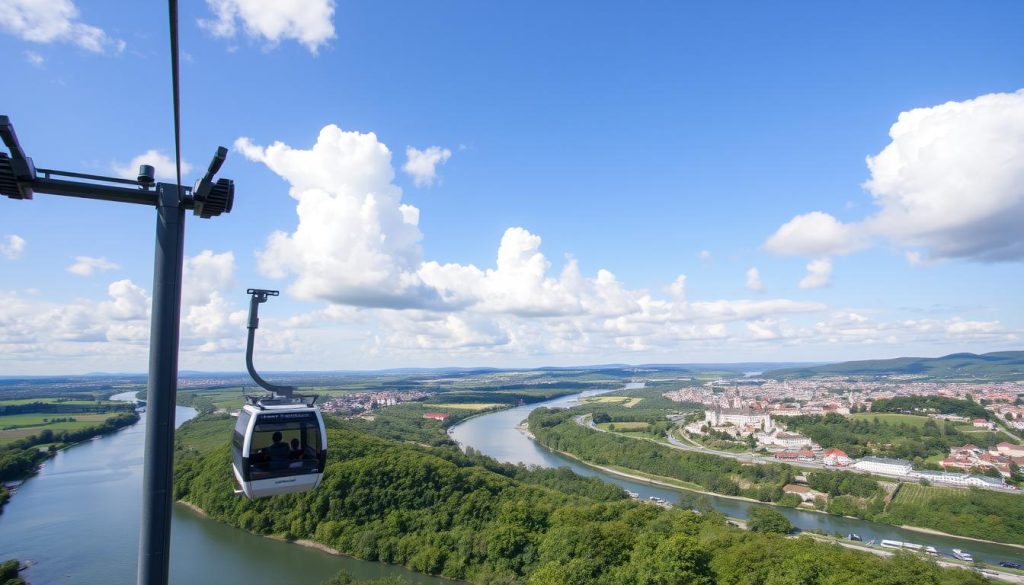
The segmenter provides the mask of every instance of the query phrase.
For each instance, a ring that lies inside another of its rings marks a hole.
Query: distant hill
[[[976,378],[981,379],[1024,379],[1024,351],[1006,351],[983,354],[958,353],[936,358],[926,358],[910,357],[880,360],[853,361],[808,367],[786,368],[766,372],[765,376],[775,378],[803,378],[815,376],[871,376],[894,375],[918,375],[932,378],[951,379]]]

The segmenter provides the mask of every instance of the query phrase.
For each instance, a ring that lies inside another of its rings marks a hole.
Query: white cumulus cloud
[[[990,94],[962,102],[950,102],[930,108],[921,108],[902,113],[889,132],[892,142],[877,155],[866,160],[872,177],[864,184],[882,210],[868,221],[871,230],[901,244],[925,247],[932,258],[968,258],[986,261],[1024,258],[1024,235],[1019,228],[1024,218],[1024,89],[1013,93]]]
[[[438,178],[436,166],[444,164],[450,158],[452,153],[449,149],[436,146],[431,146],[422,151],[410,146],[406,150],[407,161],[402,167],[403,171],[413,179],[414,185],[420,187],[433,185]]]
[[[26,240],[15,234],[8,234],[0,242],[0,254],[11,260],[15,260],[21,257],[26,248]]]
[[[150,307],[150,298],[144,289],[135,284],[130,280],[126,279],[113,282],[108,287],[108,293],[112,300],[100,304],[101,311],[105,316],[117,321],[141,320],[146,318]]]
[[[420,242],[422,235],[416,223],[419,213],[416,207],[401,202],[402,190],[395,185],[390,150],[372,133],[349,132],[330,124],[322,129],[314,146],[309,150],[296,149],[279,142],[266,147],[257,146],[246,138],[237,139],[235,146],[246,158],[263,163],[291,184],[290,194],[297,202],[298,225],[292,233],[278,232],[271,234],[264,249],[258,253],[259,267],[264,275],[274,278],[297,275],[290,292],[303,299],[317,298],[343,304],[385,307],[421,307],[441,304],[436,292],[425,286],[416,273],[421,263]]]
[[[113,171],[119,176],[126,179],[137,179],[139,166],[145,164],[153,166],[156,179],[176,180],[176,169],[175,160],[158,149],[150,149],[144,153],[136,156],[126,165],[115,163],[112,166]],[[183,179],[192,169],[192,165],[182,158],[181,170]]]
[[[799,283],[799,287],[805,289],[822,288],[830,285],[833,268],[831,260],[827,258],[824,258],[811,261],[806,267],[807,271],[806,275]]]
[[[98,271],[105,271],[119,269],[119,265],[103,257],[75,256],[75,262],[67,267],[66,270],[71,273],[80,276],[90,276]]]
[[[203,250],[197,255],[185,258],[183,267],[182,288],[182,318],[185,336],[194,342],[212,343],[220,349],[237,349],[242,338],[242,325],[245,319],[246,311],[237,308],[223,294],[234,286],[235,257],[232,251],[216,253],[210,250]]]
[[[779,254],[790,255],[817,256],[849,253],[866,247],[867,242],[861,228],[842,223],[830,214],[818,211],[797,216],[779,228],[777,232],[770,237],[765,244],[765,249]]]
[[[328,308],[294,316],[279,323],[284,330],[303,329],[289,344],[301,343],[298,338],[322,339],[319,331],[359,321],[359,331],[371,332],[373,349],[378,355],[407,356],[430,351],[471,351],[483,357],[492,352],[536,355],[617,352],[674,351],[680,343],[720,343],[745,331],[731,324],[747,321],[773,322],[783,315],[810,315],[826,310],[825,304],[782,299],[689,301],[686,295],[686,276],[678,275],[661,298],[644,289],[629,289],[610,270],[600,269],[591,275],[583,274],[578,261],[569,257],[557,267],[542,249],[542,237],[521,226],[508,227],[502,234],[491,266],[438,262],[422,258],[419,209],[402,201],[402,190],[395,185],[391,151],[373,134],[346,131],[332,125],[322,128],[314,145],[303,150],[278,142],[263,147],[244,137],[237,140],[234,147],[248,159],[265,165],[288,182],[290,195],[296,202],[297,223],[291,230],[272,233],[257,254],[259,269],[266,277],[290,279],[289,292],[301,299],[327,301]],[[348,328],[350,338],[364,344],[369,340]],[[219,351],[221,344],[215,342],[208,351]],[[197,310],[195,328],[202,313]]]
[[[848,253],[866,247],[872,239],[885,239],[899,246],[913,247],[917,264],[925,258],[934,259],[962,258],[979,261],[1003,261],[1024,259],[1024,233],[1018,228],[1024,221],[1024,89],[1013,93],[999,93],[902,112],[889,131],[891,141],[879,154],[866,158],[871,177],[863,184],[879,209],[875,214],[856,222],[844,223],[829,214],[817,211],[797,216],[778,229],[765,243],[766,249],[781,254],[820,256]]]
[[[764,290],[764,286],[761,279],[759,269],[755,267],[752,267],[746,271],[746,288],[755,292],[760,292]]]
[[[94,53],[121,52],[125,47],[124,41],[111,38],[106,32],[99,28],[79,21],[79,10],[71,0],[4,0],[0,5],[0,28],[26,41],[44,44],[56,42],[71,43]],[[33,57],[29,55],[29,60],[35,64]]]
[[[232,38],[237,35],[239,23],[248,37],[265,40],[271,46],[275,46],[283,40],[294,40],[306,47],[311,53],[316,54],[320,48],[336,35],[332,20],[335,9],[335,0],[206,0],[214,19],[199,19],[199,25],[215,36],[225,38]]]

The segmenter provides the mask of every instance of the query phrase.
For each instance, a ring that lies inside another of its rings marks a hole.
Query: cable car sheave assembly
[[[252,360],[256,330],[259,324],[258,307],[272,296],[278,296],[278,291],[259,289],[249,289],[250,301],[246,363],[249,374],[258,385],[270,393],[262,396],[245,395],[245,403],[239,413],[232,440],[232,466],[238,494],[253,499],[269,496],[307,491],[316,488],[322,479],[327,455],[327,444],[324,423],[320,410],[315,405],[318,395],[298,395],[295,387],[275,385],[265,380],[256,372]]]

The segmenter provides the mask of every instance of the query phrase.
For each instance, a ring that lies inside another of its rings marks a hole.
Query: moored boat
[[[974,560],[972,555],[966,551],[959,549],[954,548],[952,551],[954,557],[962,561],[969,562],[973,562]]]

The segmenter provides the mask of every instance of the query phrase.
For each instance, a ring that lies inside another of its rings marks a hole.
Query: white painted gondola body
[[[245,496],[251,499],[305,491],[315,489],[321,481],[326,461],[327,447],[326,434],[322,416],[318,408],[312,406],[291,404],[283,405],[247,405],[240,410],[232,442],[233,468],[236,483]]]

